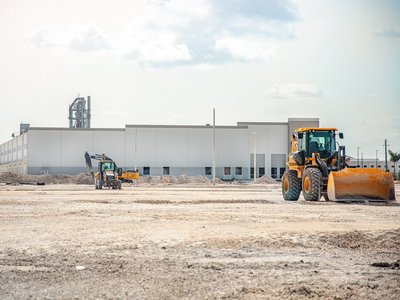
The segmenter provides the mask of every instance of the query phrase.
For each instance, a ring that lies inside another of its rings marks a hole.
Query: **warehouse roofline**
[[[299,121],[319,121],[319,118],[288,118],[288,122]]]
[[[214,127],[211,125],[144,125],[134,124],[130,124],[125,126],[127,127],[125,128],[204,128],[209,129]],[[215,128],[222,129],[248,129],[248,126],[221,126],[219,125]]]
[[[237,122],[237,125],[240,126],[257,125],[288,125],[288,122]]]
[[[37,130],[55,130],[74,131],[123,131],[126,129],[122,128],[77,128],[59,127],[29,127],[28,131]]]

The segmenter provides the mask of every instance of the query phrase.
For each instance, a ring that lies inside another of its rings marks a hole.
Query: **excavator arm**
[[[93,154],[86,151],[84,156],[85,156],[86,167],[87,167],[89,174],[91,174],[93,178],[94,174],[92,162],[92,159],[100,161],[113,161],[112,159],[104,154]],[[115,166],[117,169],[116,163]]]

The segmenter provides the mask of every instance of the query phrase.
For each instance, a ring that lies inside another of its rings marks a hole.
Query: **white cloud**
[[[67,24],[56,23],[41,26],[33,33],[30,39],[33,44],[40,47],[53,47],[68,48],[73,50],[85,52],[90,51],[94,51],[108,49],[110,46],[109,42],[102,32],[93,24],[87,23],[69,25]]]
[[[400,38],[400,30],[395,28],[387,28],[378,32],[374,32],[375,35],[379,37],[390,38]]]
[[[257,37],[226,37],[220,39],[216,41],[215,48],[217,51],[227,53],[232,57],[236,59],[247,61],[268,60],[271,56],[278,48],[276,42],[268,40],[261,39]]]
[[[208,0],[176,0],[172,1],[152,0],[142,0],[134,17],[120,31],[108,32],[103,32],[92,24],[53,24],[43,25],[35,31],[31,38],[31,42],[40,47],[56,47],[85,52],[104,50],[118,57],[123,57],[139,64],[149,64],[155,66],[168,66],[176,64],[212,64],[237,60],[242,61],[268,61],[277,49],[280,41],[294,37],[293,28],[294,16],[291,10],[286,7],[285,1],[270,0],[266,2],[258,1],[254,7],[246,0],[237,0],[232,7],[224,2],[220,2]]]
[[[133,29],[128,30],[121,35],[117,37],[114,46],[114,50],[123,56],[131,60],[139,63],[166,62],[187,61],[193,59],[186,44],[177,42],[177,35],[175,32],[167,30],[157,30],[142,28]]]
[[[278,84],[273,87],[266,90],[264,94],[266,98],[281,99],[311,99],[320,98],[323,96],[323,92],[319,86],[314,84],[294,83],[287,83],[283,84]]]

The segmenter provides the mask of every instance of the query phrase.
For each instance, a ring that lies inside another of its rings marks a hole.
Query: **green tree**
[[[394,152],[390,150],[388,151],[390,156],[390,161],[394,163],[394,168],[393,173],[395,178],[397,178],[395,171],[396,171],[396,164],[400,159],[400,152],[396,153],[398,152]]]

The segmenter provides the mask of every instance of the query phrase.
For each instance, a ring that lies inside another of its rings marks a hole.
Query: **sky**
[[[292,0],[112,0],[70,0],[66,1],[40,0],[0,0],[0,102],[2,106],[0,122],[0,143],[11,139],[11,133],[19,131],[19,124],[23,122],[35,127],[68,127],[68,107],[78,95],[92,97],[92,127],[123,128],[125,124],[202,125],[212,122],[212,109],[216,109],[216,125],[234,125],[238,122],[285,122],[290,117],[320,117],[320,126],[335,127],[344,132],[348,155],[357,156],[357,146],[366,158],[375,158],[376,149],[381,160],[384,156],[384,138],[388,139],[390,149],[400,153],[400,1],[394,0]]]

